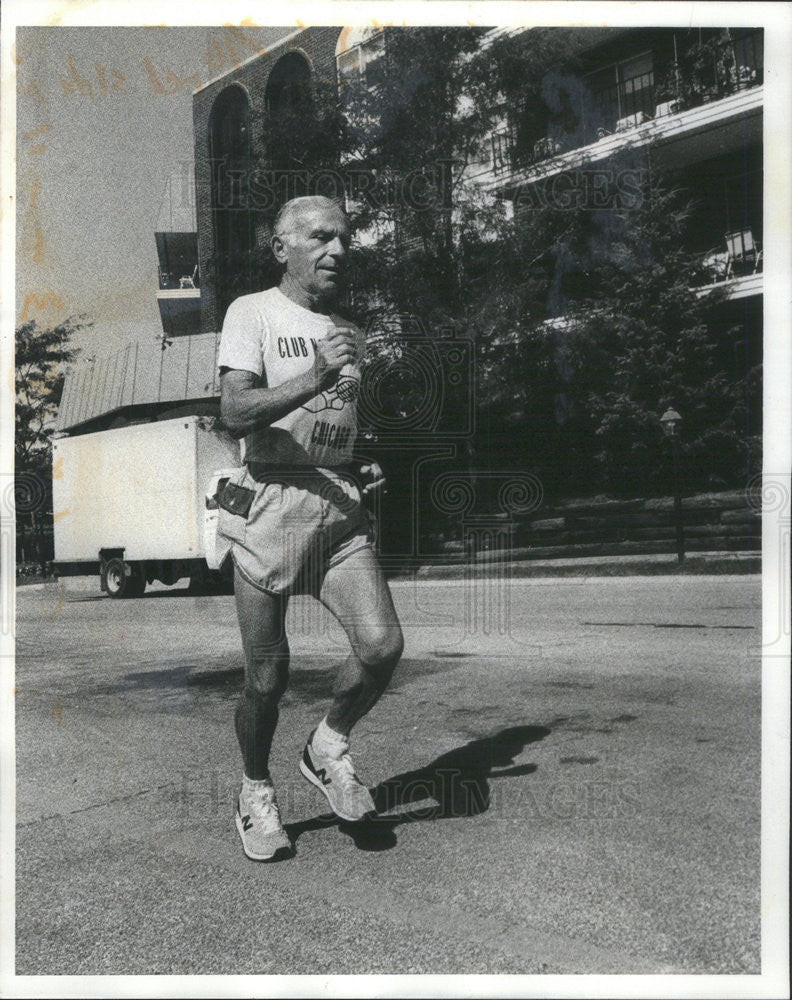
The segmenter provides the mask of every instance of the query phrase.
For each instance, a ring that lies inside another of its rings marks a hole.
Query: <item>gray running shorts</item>
[[[232,475],[230,482],[254,492],[248,516],[232,513],[221,507],[218,513],[218,534],[231,543],[231,556],[238,572],[254,587],[272,595],[307,593],[317,595],[327,570],[360,549],[372,547],[374,539],[373,519],[362,502],[361,493],[352,476],[344,470],[309,467],[275,471],[264,468],[243,466]]]

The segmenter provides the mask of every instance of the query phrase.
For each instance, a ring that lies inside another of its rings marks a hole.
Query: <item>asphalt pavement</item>
[[[436,580],[394,582],[393,591],[407,641],[393,686],[354,733],[353,756],[375,795],[381,819],[361,829],[338,823],[296,769],[304,740],[326,709],[335,665],[346,655],[344,635],[313,600],[296,599],[289,610],[293,673],[273,751],[272,771],[297,854],[275,865],[245,859],[232,820],[241,767],[233,729],[233,709],[242,679],[242,659],[232,598],[160,589],[128,602],[106,599],[92,579],[21,588],[17,596],[17,974],[757,973],[760,961],[760,579],[755,576],[516,580],[506,589],[496,581]]]

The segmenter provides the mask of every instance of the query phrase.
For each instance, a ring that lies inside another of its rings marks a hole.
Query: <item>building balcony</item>
[[[731,42],[728,61],[715,46],[705,50],[713,58],[713,66],[702,66],[700,53],[694,70],[684,60],[666,65],[661,75],[656,69],[630,77],[608,88],[590,89],[582,84],[573,112],[577,123],[571,131],[550,119],[545,134],[528,138],[513,125],[498,128],[491,136],[492,165],[489,176],[478,178],[488,190],[508,195],[509,187],[532,183],[584,163],[605,160],[623,148],[658,144],[658,166],[664,166],[662,147],[668,145],[667,165],[674,167],[701,160],[762,139],[761,112],[763,100],[763,55],[760,31]],[[511,111],[514,121],[519,121],[520,108]]]
[[[156,296],[164,334],[168,337],[190,336],[198,333],[200,329],[201,307],[201,291],[196,287],[163,288],[157,291]]]
[[[703,160],[762,140],[763,87],[758,86],[688,110],[669,111],[649,119],[645,114],[627,115],[619,119],[620,127],[612,132],[601,126],[594,141],[570,148],[563,137],[539,139],[528,153],[518,151],[513,128],[504,129],[492,135],[492,171],[478,180],[485,189],[508,197],[510,189],[535,183],[553,175],[588,164],[605,161],[623,149],[657,146],[656,165],[660,167],[678,167]]]
[[[703,258],[704,268],[708,278],[707,282],[696,289],[703,294],[723,286],[729,299],[739,299],[763,294],[763,251],[751,228],[747,228],[742,230],[726,233],[724,238],[725,247],[712,249]]]
[[[736,300],[763,295],[763,277],[762,272],[728,278],[721,282],[716,282],[701,286],[696,289],[699,294],[706,294],[723,285],[726,291],[728,300]]]
[[[763,251],[751,228],[725,234],[724,246],[706,252],[702,257],[705,279],[704,283],[690,288],[699,295],[705,295],[722,288],[728,301],[763,296]],[[569,331],[575,327],[575,316],[562,313],[542,321],[542,326],[549,332]]]
[[[197,235],[193,232],[156,232],[156,238],[159,260],[157,302],[165,335],[170,337],[190,335],[199,332],[201,299],[197,247]]]
[[[200,291],[194,173],[192,167],[183,165],[172,173],[166,182],[155,233],[158,262],[158,288],[156,295],[164,333],[167,337],[191,335],[200,330]]]

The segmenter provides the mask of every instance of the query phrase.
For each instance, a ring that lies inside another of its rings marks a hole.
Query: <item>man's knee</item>
[[[277,704],[288,686],[289,667],[289,656],[287,651],[274,652],[270,650],[266,655],[254,649],[252,659],[245,686],[246,694],[250,697],[262,702]]]
[[[268,707],[273,708],[277,707],[287,687],[287,679],[281,676],[275,677],[266,676],[252,678],[245,684],[245,695],[247,699],[262,708]]]
[[[404,646],[403,636],[400,628],[396,626],[368,631],[365,635],[360,637],[357,654],[364,665],[369,671],[379,676],[389,678],[402,654]]]

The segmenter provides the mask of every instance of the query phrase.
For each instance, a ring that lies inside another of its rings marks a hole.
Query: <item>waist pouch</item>
[[[229,480],[217,497],[218,506],[232,514],[244,517],[248,517],[255,495],[255,491],[238,485]]]

